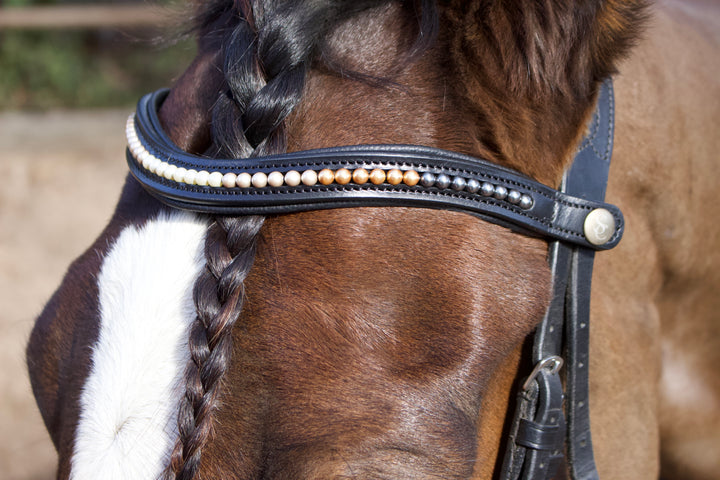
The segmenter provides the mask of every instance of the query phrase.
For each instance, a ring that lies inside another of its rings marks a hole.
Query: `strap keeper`
[[[559,425],[545,425],[526,419],[521,419],[516,440],[517,444],[536,450],[555,450],[562,445],[564,438],[564,432]]]

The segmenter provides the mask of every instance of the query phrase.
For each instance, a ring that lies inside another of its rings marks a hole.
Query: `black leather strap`
[[[187,154],[174,145],[163,131],[157,116],[157,110],[168,91],[158,91],[143,98],[139,103],[135,118],[134,129],[141,147],[158,159],[180,168],[202,171],[263,173],[314,170],[347,168],[351,171],[358,168],[409,171],[460,180],[461,184],[488,184],[531,198],[532,204],[528,209],[497,195],[483,195],[482,190],[472,191],[467,187],[455,190],[452,184],[437,182],[431,186],[383,183],[379,185],[350,183],[343,185],[334,182],[330,185],[266,186],[259,188],[230,188],[195,185],[180,182],[157,175],[143,166],[142,160],[135,159],[132,145],[127,154],[130,171],[149,192],[170,206],[199,212],[240,215],[245,214],[275,214],[327,208],[370,206],[412,206],[465,211],[495,222],[537,235],[596,249],[610,249],[618,243],[623,233],[623,216],[617,207],[554,190],[512,170],[475,158],[452,152],[415,145],[359,145],[297,152],[258,158],[234,159],[214,159]],[[612,214],[616,227],[615,233],[603,245],[593,245],[585,238],[584,225],[588,212],[602,207]]]
[[[537,328],[533,350],[533,360],[539,367],[550,358],[565,357],[566,392],[565,407],[567,417],[566,452],[568,468],[571,478],[577,480],[594,480],[599,479],[593,455],[589,416],[589,321],[591,284],[594,250],[556,240],[550,244],[549,261],[553,277],[553,297],[542,322]],[[591,120],[588,134],[581,144],[572,166],[565,174],[561,187],[562,191],[590,200],[603,201],[605,194],[613,145],[614,123],[614,101],[612,83],[608,78],[602,85],[598,99],[598,105]],[[520,400],[513,422],[502,473],[503,480],[528,479],[550,479],[556,472],[552,469],[541,469],[530,465],[532,455],[545,452],[541,445],[523,441],[518,432],[522,432],[522,426],[537,418],[536,411],[527,406],[527,400]],[[561,381],[557,372],[542,370],[547,378],[537,375],[530,379],[520,393],[520,399],[528,396],[526,392],[539,388],[538,383],[557,384]],[[563,400],[562,388],[545,389],[557,398],[546,401],[555,405]],[[536,421],[531,429],[544,432],[554,427],[554,423]],[[549,462],[552,468],[558,463]]]

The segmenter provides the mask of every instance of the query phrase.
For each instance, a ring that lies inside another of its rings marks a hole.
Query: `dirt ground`
[[[56,456],[33,399],[25,366],[24,349],[34,319],[59,283],[69,263],[89,245],[108,221],[126,174],[124,155],[124,125],[130,109],[121,111],[99,111],[32,113],[0,113],[0,176],[5,179],[0,194],[0,359],[3,367],[0,371],[0,480],[48,480],[55,477]]]

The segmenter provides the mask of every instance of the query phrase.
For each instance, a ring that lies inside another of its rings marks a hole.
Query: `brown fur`
[[[502,441],[502,429],[523,341],[542,316],[550,292],[545,244],[463,214],[416,209],[365,208],[295,214],[268,219],[261,233],[255,265],[246,283],[247,301],[234,332],[235,347],[213,436],[204,450],[199,478],[491,478]],[[720,218],[712,180],[719,166],[707,142],[718,125],[718,109],[702,99],[719,98],[717,61],[701,64],[701,51],[712,57],[713,30],[688,34],[682,15],[659,13],[637,54],[619,67],[616,151],[608,199],[622,207],[628,222],[626,237],[616,251],[598,255],[593,302],[591,368],[591,410],[598,464],[602,478],[658,478],[661,436],[664,443],[664,473],[681,478],[712,478],[718,451],[720,385],[707,367],[717,355],[715,294],[719,289],[718,227],[691,213],[697,202],[708,207],[705,218]],[[302,101],[287,125],[291,150],[357,143],[417,143],[483,156],[555,185],[582,131],[600,79],[613,71],[635,36],[644,11],[638,2],[454,2],[443,4],[439,43],[411,65],[399,61],[412,33],[397,4],[372,11],[335,31],[324,53],[371,77],[391,70],[396,87],[359,82],[319,66],[310,73]],[[94,340],[92,307],[74,307],[73,297],[92,296],[91,277],[98,267],[95,253],[128,222],[140,222],[158,207],[130,180],[109,228],[69,275],[39,320],[27,351],[35,394],[60,456],[59,478],[66,478],[77,407],[77,389],[85,375],[87,357],[78,357]],[[208,47],[178,83],[160,112],[172,139],[188,150],[203,151],[208,141],[208,114],[217,90],[216,58]],[[701,395],[679,404],[670,382],[660,383],[660,362],[675,360],[678,351]],[[677,63],[701,83],[688,85],[667,68],[669,50]]]

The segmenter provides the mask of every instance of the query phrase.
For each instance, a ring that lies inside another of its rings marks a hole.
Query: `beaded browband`
[[[287,213],[328,208],[374,206],[401,206],[424,207],[464,211],[524,232],[595,249],[610,249],[619,242],[623,231],[623,216],[615,206],[570,195],[543,185],[515,171],[472,157],[444,150],[414,145],[361,145],[312,150],[256,158],[218,159],[191,155],[178,148],[163,131],[156,112],[169,91],[160,90],[142,98],[138,104],[137,112],[128,119],[126,131],[128,142],[127,157],[131,173],[151,194],[170,206],[198,212],[238,215]],[[596,136],[595,128],[604,122],[591,123],[589,138]]]

